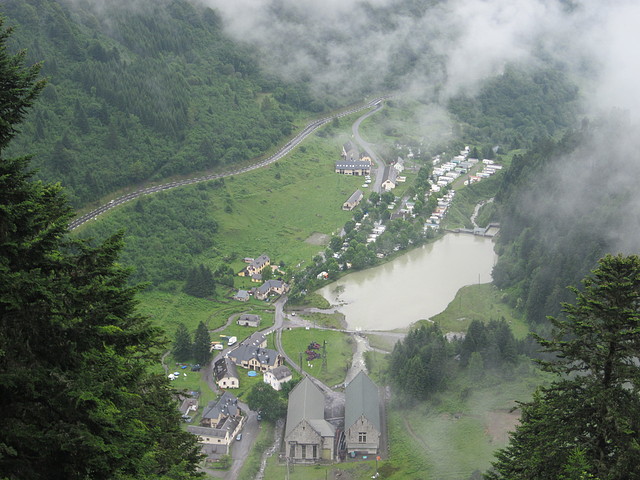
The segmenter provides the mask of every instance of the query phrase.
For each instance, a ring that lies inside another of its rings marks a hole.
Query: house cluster
[[[487,159],[482,159],[483,166],[482,170],[475,175],[469,177],[469,179],[465,181],[465,185],[471,184],[479,181],[484,178],[487,178],[494,174],[503,168],[502,165],[496,164],[493,160]]]
[[[238,271],[238,276],[249,277],[254,281],[259,282],[263,279],[262,278],[261,272],[268,266],[270,265],[270,258],[266,255],[261,255],[255,259],[247,257],[244,260],[248,265],[239,272]]]
[[[473,167],[479,163],[479,160],[474,158],[468,158],[470,149],[467,145],[461,152],[450,161],[442,164],[440,155],[433,157],[433,163],[434,167],[431,179],[433,181],[430,192],[426,196],[436,194],[459,177],[470,172]],[[438,204],[425,224],[424,229],[432,228],[436,229],[440,227],[440,224],[452,202],[455,192],[452,190],[438,199]],[[481,171],[469,177],[464,183],[466,185],[480,181],[483,178],[487,178],[503,168],[501,165],[497,165],[493,160],[484,159],[482,162],[483,167]]]
[[[475,165],[479,163],[479,160],[475,158],[468,158],[469,154],[469,147],[467,146],[462,151],[449,162],[441,163],[441,158],[439,154],[432,159],[434,167],[432,175],[432,179],[434,183],[431,190],[433,192],[438,192],[460,176],[469,172]],[[497,165],[494,160],[482,159],[483,169],[474,175],[470,175],[469,179],[465,180],[465,185],[477,182],[484,178],[488,178],[499,170],[503,168],[501,165]]]
[[[433,192],[438,192],[462,175],[468,173],[474,165],[478,164],[478,159],[468,158],[469,152],[469,147],[467,146],[462,151],[449,162],[441,163],[442,160],[440,155],[437,155],[432,159],[434,167],[432,175],[433,184],[431,190]]]
[[[344,415],[328,417],[325,396],[309,377],[304,377],[290,393],[289,398],[284,439],[284,454],[288,461],[294,463],[313,463],[324,460],[331,461],[337,458],[344,458],[348,455],[354,457],[359,454],[364,455],[376,455],[380,448],[381,422],[379,393],[377,387],[362,370],[346,387],[344,398]]]
[[[246,302],[250,299],[252,295],[257,299],[262,300],[267,300],[272,295],[281,295],[289,291],[289,285],[281,280],[268,280],[259,287],[248,290],[239,289],[233,297],[234,300]]]
[[[275,350],[267,347],[267,338],[261,332],[256,332],[239,343],[237,347],[229,352],[225,357],[220,359],[215,362],[213,371],[216,378],[216,382],[220,388],[237,388],[239,381],[238,372],[236,367],[240,367],[260,372],[265,372],[273,369],[279,367],[284,364],[284,357]]]
[[[372,229],[367,238],[367,243],[371,243],[376,241],[378,237],[384,233],[386,229],[386,227],[383,223],[379,221],[380,222],[374,222],[373,228]],[[356,226],[358,226],[357,223]]]
[[[267,348],[267,340],[265,335],[259,332],[256,332],[250,336],[239,344],[238,347],[228,353],[228,356],[236,365],[246,369],[264,372],[283,365],[284,361],[284,357],[275,350]]]
[[[425,232],[427,228],[438,229],[442,220],[445,216],[452,202],[455,195],[455,190],[451,190],[443,196],[439,198],[437,206],[432,213],[427,222],[425,222],[424,228]]]
[[[199,426],[188,426],[187,429],[190,433],[197,435],[202,448],[203,453],[209,457],[216,458],[229,453],[229,447],[232,441],[241,429],[244,422],[244,418],[238,405],[238,399],[226,391],[220,398],[215,401],[209,403],[205,408]]]
[[[343,146],[341,154],[341,159],[335,163],[335,172],[341,174],[346,175],[363,176],[370,175],[372,164],[371,158],[364,156],[360,156],[352,142],[346,142]]]
[[[223,357],[215,361],[213,365],[213,375],[218,387],[225,391],[217,401],[210,402],[204,410],[201,421],[199,426],[189,426],[188,431],[198,436],[204,454],[208,457],[214,459],[229,453],[229,445],[241,430],[245,419],[239,407],[237,398],[226,390],[240,387],[240,379],[238,367],[263,373],[263,381],[276,390],[281,390],[284,384],[292,379],[292,372],[284,363],[284,358],[275,350],[266,348],[267,342],[266,337],[261,332],[256,332],[242,342],[233,350]],[[197,399],[188,399],[189,403],[184,403],[181,409],[184,419],[192,419],[188,414],[193,410],[197,410]]]
[[[273,294],[277,295],[281,295],[288,292],[289,288],[288,284],[281,280],[272,280],[265,281],[260,287],[254,290],[254,298],[261,300],[266,300],[269,296]]]
[[[233,297],[236,300],[245,302],[249,300],[253,294],[256,299],[263,300],[267,300],[272,294],[281,295],[287,293],[289,289],[289,285],[282,280],[272,279],[264,282],[259,287],[248,290],[244,289],[239,289]],[[262,282],[262,273],[264,269],[269,267],[276,271],[278,267],[270,267],[271,261],[267,255],[262,255],[255,259],[247,257],[244,260],[248,265],[237,274],[243,277],[250,277],[252,282],[258,283]]]

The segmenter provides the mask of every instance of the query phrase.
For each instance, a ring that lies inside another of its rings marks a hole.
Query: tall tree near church
[[[198,326],[194,335],[193,352],[193,356],[196,362],[204,365],[210,360],[211,356],[210,350],[211,346],[211,340],[209,332],[205,324],[201,321]]]
[[[538,338],[545,351],[556,353],[555,360],[542,362],[543,369],[557,375],[557,380],[539,389],[531,402],[523,405],[521,423],[514,433],[508,446],[498,452],[493,471],[486,476],[492,480],[546,479],[567,478],[570,471],[575,478],[597,478],[603,480],[640,479],[640,367],[637,360],[640,346],[640,256],[608,256],[599,261],[597,268],[583,282],[584,290],[572,289],[577,297],[575,304],[563,304],[564,316],[550,319],[555,329],[551,339]],[[578,464],[581,476],[575,477]]]
[[[0,478],[15,479],[190,479],[202,477],[197,471],[199,450],[194,437],[182,431],[172,392],[165,378],[150,373],[150,366],[158,362],[162,344],[160,333],[135,311],[137,288],[128,286],[128,272],[117,263],[123,235],[115,235],[96,247],[68,237],[67,228],[71,211],[59,186],[33,182],[27,158],[6,158],[4,153],[20,122],[44,85],[38,78],[39,66],[24,67],[24,53],[10,54],[5,47],[11,29],[5,29],[0,16],[0,196],[0,408],[3,413],[0,431]]]

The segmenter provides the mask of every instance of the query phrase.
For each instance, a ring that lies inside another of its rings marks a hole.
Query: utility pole
[[[326,371],[327,367],[327,359],[326,348],[327,342],[325,339],[323,342],[322,367],[322,371]]]

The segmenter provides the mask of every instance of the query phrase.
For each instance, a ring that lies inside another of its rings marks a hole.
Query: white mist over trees
[[[582,2],[554,0],[483,1],[479,0],[427,1],[396,0],[321,2],[310,0],[240,0],[233,2],[221,0],[204,0],[222,14],[225,30],[239,40],[260,49],[266,66],[286,78],[304,78],[319,90],[343,94],[393,86],[421,97],[436,90],[448,96],[464,90],[472,91],[487,77],[501,73],[506,63],[540,64],[550,62],[573,72],[580,81],[589,80],[591,92],[589,103],[597,107],[626,106],[630,100],[629,93],[636,90],[634,79],[640,71],[640,61],[633,51],[640,42],[640,33],[629,24],[640,15],[638,3],[626,0],[605,4],[594,0]]]

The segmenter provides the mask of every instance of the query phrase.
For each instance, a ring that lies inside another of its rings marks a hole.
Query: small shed
[[[257,327],[260,325],[261,319],[260,315],[250,314],[241,314],[236,323],[241,326],[253,327]]]
[[[249,300],[250,298],[249,292],[245,290],[237,290],[239,291],[235,294],[233,298],[236,300],[245,302]]]

